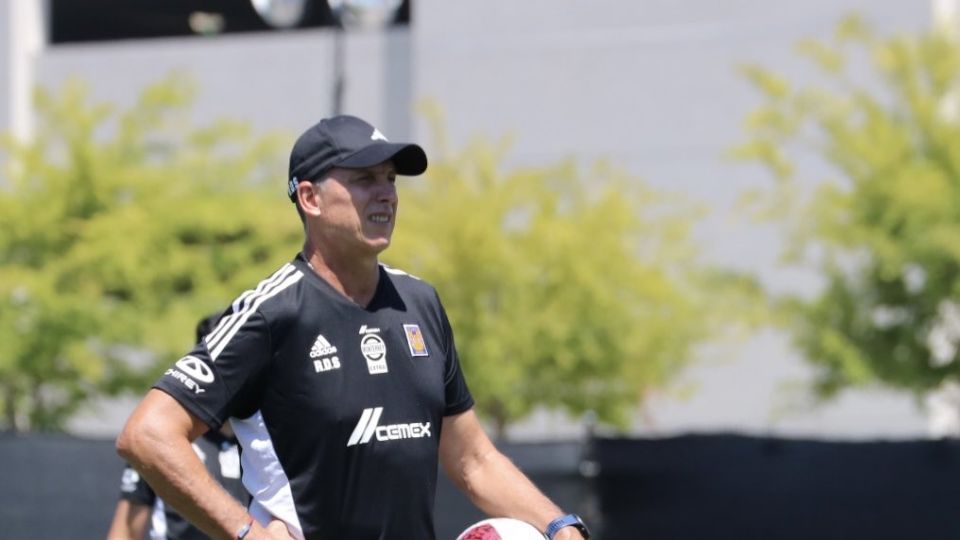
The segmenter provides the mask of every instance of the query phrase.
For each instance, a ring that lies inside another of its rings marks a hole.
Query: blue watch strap
[[[584,538],[589,538],[589,532],[581,519],[575,514],[568,514],[557,518],[550,522],[546,527],[545,534],[548,540],[553,540],[555,535],[563,528],[569,526],[573,526],[579,530]]]

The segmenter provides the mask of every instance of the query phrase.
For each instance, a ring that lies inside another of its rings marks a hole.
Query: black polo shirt
[[[450,324],[434,288],[419,279],[381,265],[377,291],[367,308],[359,307],[332,288],[299,256],[235,300],[209,336],[165,373],[155,387],[168,393],[215,430],[229,417],[242,447],[243,482],[253,497],[250,512],[263,523],[272,515],[287,522],[294,533],[301,533],[307,539],[434,539],[432,514],[438,461],[438,445],[443,417],[467,411],[474,403],[461,373]]]

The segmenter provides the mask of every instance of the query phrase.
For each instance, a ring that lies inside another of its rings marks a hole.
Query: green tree
[[[0,406],[6,429],[60,429],[67,418],[92,397],[134,389],[139,391],[186,348],[197,318],[218,308],[295,253],[301,241],[301,228],[284,196],[277,172],[284,170],[277,136],[253,137],[247,127],[227,120],[196,128],[187,120],[194,90],[190,82],[175,75],[145,90],[134,105],[126,110],[92,101],[83,83],[73,81],[56,93],[37,91],[37,131],[31,142],[4,140],[8,155],[6,177],[0,184]],[[135,367],[128,358],[146,356],[145,366]]]
[[[856,16],[839,23],[834,36],[826,42],[804,41],[798,47],[822,72],[822,84],[797,85],[770,71],[753,66],[744,71],[765,96],[764,103],[746,120],[751,139],[736,150],[740,156],[766,165],[777,182],[753,197],[765,215],[781,220],[788,232],[789,261],[810,268],[823,278],[823,289],[811,297],[781,297],[783,320],[807,358],[817,366],[816,390],[825,397],[851,386],[880,384],[921,394],[960,374],[956,348],[960,337],[960,243],[960,77],[960,50],[955,36],[937,29],[926,34],[878,37]],[[829,165],[832,177],[814,190],[800,189],[799,172],[813,158]]]
[[[689,231],[701,213],[695,206],[647,187],[639,180],[602,163],[583,171],[572,160],[535,168],[504,169],[505,147],[479,141],[456,153],[445,150],[441,133],[426,178],[401,182],[399,230],[385,260],[437,286],[454,327],[461,361],[480,413],[502,434],[505,426],[540,406],[565,410],[574,415],[593,410],[600,421],[623,427],[649,390],[664,388],[692,357],[695,347],[758,309],[752,302],[751,281],[701,265]]]

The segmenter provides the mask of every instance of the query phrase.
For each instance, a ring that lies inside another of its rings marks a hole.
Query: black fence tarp
[[[501,444],[497,447],[529,476],[534,483],[561,507],[584,514],[588,512],[591,499],[589,485],[579,473],[583,450],[582,443],[553,443]],[[438,540],[452,540],[469,525],[486,517],[446,479],[445,475],[440,474],[435,509],[435,528]]]
[[[123,465],[114,450],[112,441],[87,440],[61,435],[38,435],[22,436],[0,435],[0,538],[5,540],[66,538],[85,539],[105,538],[119,492],[119,482]]]
[[[106,536],[119,491],[123,461],[115,454],[113,440],[88,440],[61,435],[37,434],[18,436],[0,434],[0,513],[0,540],[68,538],[83,539],[101,539]],[[545,443],[541,444],[503,444],[500,448],[561,505],[577,509],[586,496],[585,487],[577,472],[581,448],[580,443]],[[483,517],[440,473],[435,511],[438,539],[453,540],[464,528]]]
[[[592,454],[601,467],[594,486],[604,525],[603,540],[718,539],[838,540],[845,539],[960,539],[960,445],[956,440],[884,442],[828,442],[718,435],[635,440],[602,439],[595,441]]]
[[[588,444],[570,443],[504,444],[499,447],[562,507],[583,514],[602,540],[765,539],[871,539],[960,539],[960,445],[959,441],[834,442],[723,435],[694,435],[659,439],[595,439]],[[0,538],[5,540],[48,538],[104,538],[118,493],[122,463],[114,452],[112,440],[94,441],[56,435],[0,436]],[[451,540],[465,527],[483,516],[440,475],[436,507],[437,539]]]

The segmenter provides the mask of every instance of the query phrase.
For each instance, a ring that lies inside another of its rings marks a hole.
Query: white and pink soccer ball
[[[458,536],[456,540],[545,540],[545,535],[530,524],[520,520],[508,518],[492,518],[480,521],[470,526]]]

